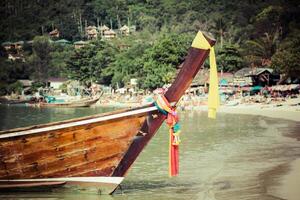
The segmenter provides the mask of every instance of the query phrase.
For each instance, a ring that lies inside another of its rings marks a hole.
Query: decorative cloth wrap
[[[172,107],[168,101],[164,96],[165,95],[159,95],[157,99],[154,103],[158,110],[163,114],[167,116],[166,121],[167,126],[168,124],[169,130],[169,160],[169,176],[177,176],[179,172],[179,145],[181,141],[180,138],[180,134],[181,132],[179,123],[179,118],[176,111],[175,112],[175,107]]]
[[[217,68],[215,54],[214,47],[209,44],[209,43],[201,31],[199,31],[196,36],[192,44],[192,47],[205,50],[210,50],[209,58],[210,64],[209,86],[208,105],[208,117],[214,119],[216,118],[216,112],[219,107],[220,103],[219,89],[218,85],[218,81]]]

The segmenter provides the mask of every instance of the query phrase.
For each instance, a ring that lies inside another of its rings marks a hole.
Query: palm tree
[[[278,47],[279,41],[279,34],[277,30],[276,32],[272,34],[268,33],[264,33],[263,37],[257,39],[251,40],[246,41],[246,49],[245,53],[246,55],[246,59],[250,61],[252,63],[258,63],[263,66],[270,66],[271,64],[271,58],[276,51]]]
[[[221,49],[223,48],[224,41],[224,37],[227,32],[226,33],[227,26],[222,17],[218,17],[213,20],[213,24],[212,28],[216,34],[220,37],[220,41]]]

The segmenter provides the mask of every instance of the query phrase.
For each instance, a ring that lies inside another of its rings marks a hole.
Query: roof
[[[97,34],[98,33],[96,29],[88,29],[90,30],[86,30],[87,34],[92,34],[90,35],[94,34]]]
[[[202,69],[196,76],[192,82],[192,85],[204,85],[205,83],[209,83],[209,70],[207,69]],[[219,84],[223,85],[227,84],[231,82],[233,82],[233,75],[234,74],[225,72],[227,73],[218,72],[218,74]]]
[[[269,68],[254,68],[247,67],[243,68],[237,71],[234,75],[236,77],[242,77],[249,76],[258,75],[262,73],[267,71],[268,72],[272,74],[273,73],[273,69]]]
[[[89,26],[84,29],[88,30],[97,29],[96,26]]]
[[[76,45],[81,45],[88,44],[88,42],[84,41],[78,41],[73,43]]]
[[[129,30],[129,27],[125,25],[120,28],[121,31],[125,31]]]
[[[12,43],[8,41],[6,42],[4,42],[0,45],[4,46],[8,46],[12,45]]]
[[[49,33],[50,35],[54,34],[58,34],[59,31],[57,30],[59,29],[55,29],[53,30]]]
[[[199,71],[195,77],[192,82],[192,85],[203,85],[207,82],[209,74],[209,73],[208,69],[203,69]]]
[[[262,73],[267,71],[268,72],[272,74],[273,73],[273,69],[269,68],[256,68],[255,72],[254,70],[254,75],[258,75]]]
[[[239,70],[236,72],[235,72],[234,76],[237,77],[241,77],[250,76],[248,75],[252,74],[252,69],[250,67],[246,67],[244,68],[243,68]]]
[[[22,85],[25,87],[27,87],[31,86],[33,81],[32,81],[28,79],[21,79],[17,81],[23,84]]]
[[[100,26],[99,30],[101,31],[105,31],[110,29],[105,25],[101,26]]]
[[[71,42],[67,40],[63,39],[55,41],[55,43],[64,44],[70,44]]]
[[[17,41],[19,42],[15,42],[14,44],[23,45],[24,43],[24,41]]]
[[[49,77],[47,81],[50,82],[65,82],[69,79],[64,78],[50,77],[50,79]]]

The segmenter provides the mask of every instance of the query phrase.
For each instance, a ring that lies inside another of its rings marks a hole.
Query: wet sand
[[[251,191],[255,194],[260,194],[257,196],[249,196],[249,199],[284,200],[300,200],[300,191],[299,187],[300,183],[300,151],[298,156],[289,162],[284,163],[272,168],[266,172],[261,172],[258,180],[253,180],[253,185],[252,185],[251,177],[246,177],[248,184],[237,181],[236,182],[242,186],[239,187],[244,187],[247,194]],[[293,121],[298,123],[295,127],[289,127],[279,128],[279,129],[283,136],[292,138],[296,140],[300,141],[300,106],[292,106],[285,104],[278,106],[273,104],[269,105],[253,104],[255,105],[221,106],[218,111],[220,113],[254,115]],[[228,199],[228,197],[236,198],[239,194],[238,193],[244,191],[238,191],[224,192],[220,191],[215,194],[218,198],[208,198],[211,199]],[[201,106],[196,108],[196,110],[207,111],[207,106]]]
[[[267,172],[261,174],[260,178],[262,183],[263,190],[262,192],[266,194],[265,199],[292,200],[300,200],[300,191],[299,187],[300,181],[300,151],[299,153],[299,157],[291,162],[280,165],[274,168]],[[220,108],[220,112],[238,114],[245,114],[265,116],[267,117],[285,119],[300,122],[300,109],[298,105],[297,107],[291,106],[286,106],[284,105],[279,107],[269,106],[264,106],[258,105],[250,106],[240,105],[242,106],[228,107],[224,106]],[[288,133],[282,135],[287,137],[291,137],[299,141],[300,141],[300,123],[299,126],[289,128]]]
[[[272,170],[267,174],[265,175],[266,185],[266,192],[271,196],[279,198],[277,199],[299,200],[300,196],[299,184],[300,182],[300,159],[297,159],[292,162],[286,165],[283,165],[276,168]]]

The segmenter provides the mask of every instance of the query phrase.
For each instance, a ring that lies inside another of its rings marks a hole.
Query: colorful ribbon
[[[169,175],[172,176],[177,176],[179,172],[179,145],[181,141],[180,140],[180,129],[179,120],[176,110],[175,112],[175,107],[172,107],[168,101],[164,96],[165,95],[159,95],[157,99],[154,103],[158,110],[163,114],[167,116],[166,121],[167,126],[168,124],[169,130],[169,134],[170,138],[169,145]]]
[[[208,117],[211,118],[215,119],[216,117],[216,112],[219,107],[220,103],[219,89],[218,84],[217,68],[216,61],[214,47],[209,44],[209,43],[201,31],[199,31],[196,36],[192,44],[192,47],[205,50],[210,50],[209,60],[210,62],[210,80],[209,85],[208,106]]]

